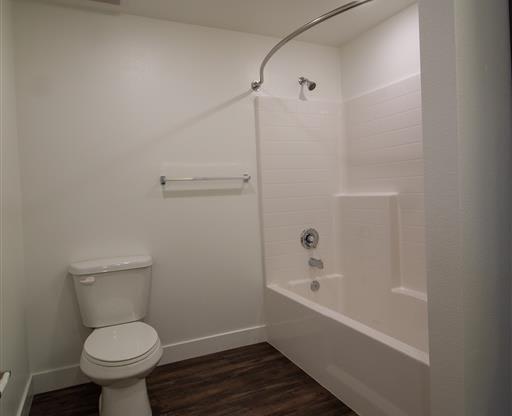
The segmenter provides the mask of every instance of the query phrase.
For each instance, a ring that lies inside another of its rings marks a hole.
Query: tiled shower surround
[[[341,131],[341,105],[336,103],[290,100],[262,97],[257,97],[257,104],[259,131],[259,152],[261,193],[265,260],[267,281],[281,283],[313,276],[315,272],[308,265],[309,256],[321,258],[325,264],[325,273],[334,272],[333,255],[332,251],[334,235],[333,231],[332,196],[336,191],[338,182],[339,138]],[[320,243],[317,249],[306,252],[299,242],[301,232],[308,227],[315,227],[320,234]]]
[[[351,407],[356,413],[383,416],[429,415],[428,391],[429,367],[427,309],[425,289],[423,181],[423,167],[419,76],[414,76],[343,103],[313,102],[262,97],[257,98],[260,179],[265,267],[267,285],[265,301],[269,342]],[[307,250],[300,245],[300,233],[311,226],[321,233],[317,249]],[[324,270],[308,266],[309,257],[323,259],[325,266]]]
[[[400,245],[400,269],[401,287],[426,293],[425,258],[424,185],[421,107],[421,93],[420,76],[416,75],[346,102],[346,143],[348,156],[346,174],[347,193],[381,193],[392,192],[398,194]]]
[[[389,254],[375,253],[376,257],[389,256],[390,274],[386,289],[422,299],[426,297],[423,167],[421,120],[421,93],[420,76],[416,75],[342,103],[306,101],[259,96],[256,101],[259,133],[259,154],[266,278],[268,283],[284,283],[324,274],[342,274],[354,269],[354,262],[358,257],[346,236],[376,238],[381,223],[381,207],[391,196],[395,201],[389,214],[396,219],[386,236]],[[352,217],[341,218],[343,211],[337,201],[341,198],[356,195],[370,196]],[[316,228],[320,234],[320,244],[316,250],[307,251],[298,243],[301,231],[310,227]],[[326,268],[321,272],[308,266],[309,257],[322,258]],[[379,258],[372,258],[368,261],[379,265]],[[344,255],[350,250],[350,259],[344,261]]]

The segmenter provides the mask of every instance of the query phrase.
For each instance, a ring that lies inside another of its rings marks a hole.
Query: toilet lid
[[[132,322],[130,323],[100,328],[93,331],[86,340],[84,345],[84,349],[87,355],[97,360],[107,362],[116,362],[132,360],[145,354],[154,347],[158,340],[158,335],[154,328],[142,322]]]

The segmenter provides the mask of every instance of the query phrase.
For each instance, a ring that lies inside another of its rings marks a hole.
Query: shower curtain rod
[[[291,40],[304,32],[321,23],[331,18],[354,8],[374,0],[358,0],[356,1],[352,1],[318,17],[305,24],[287,36],[278,43],[270,50],[261,63],[259,72],[260,80],[251,82],[251,87],[253,91],[258,91],[264,82],[264,70],[267,63],[278,50]]]

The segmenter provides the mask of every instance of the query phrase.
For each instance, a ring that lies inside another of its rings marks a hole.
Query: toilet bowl
[[[102,388],[99,405],[100,416],[152,416],[145,379],[158,364],[163,354],[161,343],[156,330],[141,320],[146,314],[149,295],[152,259],[148,256],[133,256],[119,258],[88,261],[72,264],[68,270],[73,279],[84,325],[94,329],[84,343],[80,361],[80,367],[83,373]]]
[[[94,330],[86,340],[81,356],[80,367],[83,373],[88,376],[91,380],[102,387],[102,392],[100,400],[100,416],[148,416],[152,415],[147,392],[145,378],[156,366],[161,359],[163,350],[156,331],[150,326],[142,322],[133,322],[124,324],[106,327]]]

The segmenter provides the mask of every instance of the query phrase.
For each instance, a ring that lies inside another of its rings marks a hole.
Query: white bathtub
[[[319,277],[320,289],[316,293],[310,290],[311,279],[291,281],[285,285],[272,284],[267,286],[266,302],[269,342],[361,416],[427,416],[429,412],[429,366],[427,344],[426,301],[391,292],[386,299],[376,296],[339,275]]]

